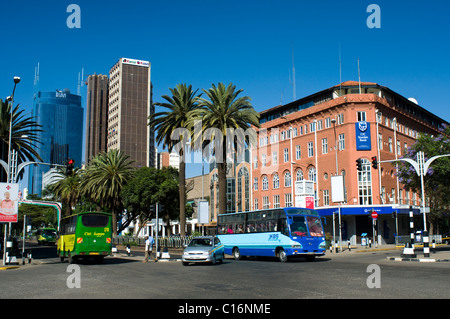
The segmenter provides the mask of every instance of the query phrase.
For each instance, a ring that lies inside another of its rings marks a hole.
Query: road
[[[355,299],[378,298],[384,299],[435,298],[449,298],[450,263],[421,263],[388,261],[387,257],[391,252],[363,253],[342,255],[330,254],[311,263],[300,259],[282,264],[274,259],[250,259],[238,261],[228,258],[220,265],[193,265],[186,267],[175,261],[142,263],[141,258],[125,257],[107,257],[103,264],[80,263],[74,272],[67,262],[61,262],[54,255],[54,247],[33,249],[35,258],[40,255],[41,264],[23,266],[18,269],[4,270],[0,271],[0,298],[48,298],[159,299],[315,299]],[[373,277],[376,273],[368,265],[378,265],[379,278]],[[79,274],[79,288],[68,288],[76,283],[74,276]],[[375,282],[380,284],[379,288],[370,288]]]

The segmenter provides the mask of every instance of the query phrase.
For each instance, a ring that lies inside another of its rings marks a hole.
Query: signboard
[[[295,189],[294,194],[297,195],[314,195],[314,182],[312,181],[306,180],[302,180],[300,181],[295,181]]]
[[[332,176],[331,179],[331,188],[332,202],[336,203],[337,202],[345,202],[344,181],[344,176],[340,175],[336,175],[338,176]]]
[[[295,207],[303,208],[314,209],[315,207],[314,196],[308,196],[300,195],[296,195],[295,198]]]
[[[363,121],[355,123],[356,143],[356,149],[359,151],[366,151],[371,150],[371,140],[370,127],[370,123],[365,121]]]
[[[18,211],[19,189],[19,185],[16,183],[0,183],[0,222],[18,222]]]
[[[208,224],[209,222],[209,205],[208,201],[204,201],[200,200],[198,203],[198,223],[201,224]]]
[[[125,58],[122,58],[122,63],[124,64],[128,64],[140,66],[149,67],[150,63],[149,61],[138,60]]]

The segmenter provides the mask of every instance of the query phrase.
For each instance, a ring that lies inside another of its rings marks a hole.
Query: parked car
[[[211,236],[201,236],[193,238],[185,248],[183,253],[182,260],[182,264],[185,266],[191,263],[195,263],[208,262],[214,264],[218,263],[216,262],[222,263],[224,259],[224,246],[217,237]]]

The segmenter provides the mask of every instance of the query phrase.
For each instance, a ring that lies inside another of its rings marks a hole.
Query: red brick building
[[[397,228],[399,234],[407,234],[407,221],[396,222],[391,217],[394,210],[406,216],[410,205],[420,205],[420,196],[405,190],[398,180],[395,167],[392,163],[379,164],[377,169],[372,168],[372,157],[377,157],[379,161],[401,158],[416,139],[420,132],[437,134],[441,124],[447,122],[419,106],[414,99],[407,99],[388,88],[374,83],[348,81],[285,105],[281,105],[261,112],[261,127],[258,131],[258,145],[249,151],[250,163],[236,163],[229,176],[229,213],[235,206],[235,211],[296,206],[295,181],[306,180],[314,181],[313,192],[315,207],[324,218],[326,231],[332,232],[332,217],[340,204],[342,219],[342,236],[355,244],[363,232],[372,234],[372,221],[368,217],[370,209],[379,212],[377,228],[378,241],[392,242]],[[332,201],[331,176],[343,175],[344,185],[344,201],[338,204]],[[211,170],[211,189],[216,188],[215,170]],[[362,171],[358,171],[356,164],[357,159],[362,159]],[[216,220],[217,207],[212,207],[212,220]],[[211,193],[212,201],[217,200],[218,193]]]

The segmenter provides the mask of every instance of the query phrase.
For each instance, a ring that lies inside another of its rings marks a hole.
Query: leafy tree
[[[155,212],[151,211],[150,207],[158,203],[165,206],[159,217],[164,219],[167,224],[172,220],[179,217],[178,203],[179,197],[178,172],[175,168],[171,167],[164,168],[160,170],[152,167],[142,167],[137,170],[132,178],[122,190],[122,196],[124,205],[129,215],[127,220],[138,219],[141,228],[150,220],[156,217]]]
[[[16,150],[18,155],[17,162],[19,164],[26,161],[42,161],[42,159],[37,152],[35,147],[41,144],[38,133],[42,131],[39,125],[34,121],[32,117],[26,117],[23,110],[19,110],[19,105],[17,105],[12,109],[13,115],[11,142],[11,150]],[[8,162],[9,138],[9,133],[11,114],[11,103],[7,102],[3,102],[0,98],[0,158],[7,163]],[[6,182],[6,174],[2,179]]]
[[[101,207],[107,207],[112,214],[113,234],[117,236],[117,217],[123,210],[123,204],[121,194],[122,189],[132,177],[135,169],[132,165],[133,161],[129,160],[129,156],[117,149],[106,153],[102,152],[91,160],[90,164],[86,167],[84,177],[81,183],[81,190],[83,195],[90,200],[96,203]]]
[[[181,235],[185,235],[186,216],[185,215],[186,198],[185,181],[185,157],[186,153],[185,146],[193,132],[192,120],[196,110],[199,109],[196,96],[197,90],[193,90],[191,85],[179,84],[174,88],[169,88],[172,96],[164,95],[161,97],[168,102],[158,103],[154,104],[168,109],[168,111],[156,113],[149,117],[149,125],[153,128],[157,130],[156,141],[169,149],[170,153],[175,146],[175,144],[178,140],[176,136],[174,139],[173,134],[178,130],[187,129],[190,136],[180,136],[180,142],[176,144],[179,146],[177,150],[180,156],[179,175],[179,206]]]
[[[226,161],[227,155],[227,138],[232,138],[227,135],[230,130],[243,129],[244,131],[252,125],[260,128],[259,119],[259,113],[254,110],[251,104],[251,98],[247,96],[238,97],[243,91],[242,89],[236,90],[236,86],[231,83],[227,86],[220,82],[216,87],[213,83],[211,88],[207,91],[203,90],[209,99],[199,98],[199,103],[203,109],[203,131],[209,128],[216,128],[221,132],[221,136],[216,138],[221,138],[220,142],[222,154],[217,154],[221,160],[217,162],[219,185],[219,213],[226,213],[226,175],[227,165]]]
[[[57,176],[57,181],[49,186],[49,190],[58,198],[61,200],[65,216],[69,216],[73,213],[72,208],[76,206],[81,194],[81,179],[82,170],[78,167],[73,170],[72,174],[68,175],[66,173],[65,168],[58,167],[56,174]]]
[[[424,178],[424,190],[426,198],[429,200],[430,212],[427,216],[427,220],[430,224],[430,233],[434,233],[434,227],[439,223],[443,222],[443,218],[448,211],[450,206],[450,182],[450,157],[445,157],[434,160],[431,164]],[[416,142],[407,151],[403,158],[410,158],[417,162],[417,153],[420,151],[424,152],[425,162],[433,156],[440,155],[450,154],[450,126],[443,125],[439,135],[435,136],[428,134],[420,134]],[[421,194],[421,181],[414,168],[408,163],[399,160],[399,180],[404,186],[406,190]]]

